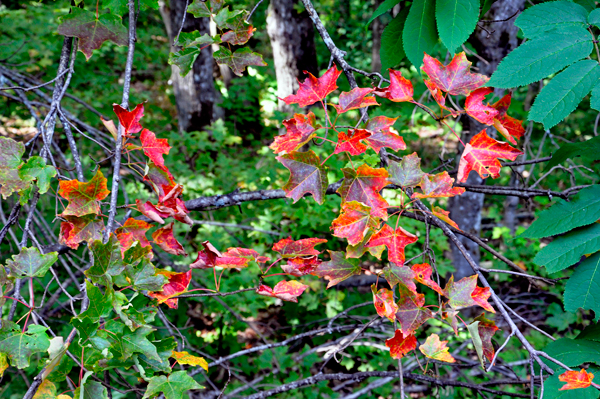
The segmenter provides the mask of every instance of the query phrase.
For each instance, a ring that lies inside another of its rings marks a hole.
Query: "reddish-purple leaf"
[[[283,123],[286,127],[287,133],[283,135],[275,137],[274,142],[269,146],[275,153],[291,153],[298,150],[312,139],[316,135],[315,131],[322,127],[316,123],[316,119],[314,114],[311,110],[307,115],[299,114],[295,114],[293,118],[283,121]]]
[[[267,296],[278,298],[284,301],[294,302],[297,303],[297,298],[309,287],[297,281],[281,281],[277,283],[273,289],[265,285],[261,285],[257,290],[257,294]]]
[[[341,195],[343,202],[357,201],[370,207],[372,216],[387,220],[387,209],[389,205],[385,199],[380,195],[380,191],[389,183],[387,179],[388,175],[387,171],[383,168],[375,169],[365,164],[363,164],[355,170],[348,168],[343,168],[344,179],[342,184],[337,191]]]
[[[380,149],[384,147],[390,148],[395,151],[403,150],[406,149],[406,145],[402,137],[400,137],[396,131],[391,128],[397,119],[398,118],[388,118],[384,116],[378,116],[371,119],[366,125],[364,129],[371,132],[371,136],[365,139],[365,141],[375,152],[379,153]]]
[[[136,199],[136,204],[138,209],[143,215],[156,222],[160,224],[164,224],[165,223],[164,219],[168,218],[170,215],[169,213],[163,212],[157,209],[157,207],[148,201],[142,203],[140,199]]]
[[[317,203],[323,204],[328,185],[327,174],[327,167],[321,164],[319,157],[311,150],[307,152],[294,152],[275,158],[284,165],[290,172],[290,180],[282,187],[286,193],[286,197],[293,198],[295,203],[307,193],[311,193]]]
[[[421,169],[420,165],[421,159],[418,157],[416,152],[403,157],[400,163],[391,160],[389,163],[388,171],[390,175],[389,179],[391,183],[393,183],[402,187],[413,187],[418,185],[425,174]]]
[[[291,258],[286,259],[287,263],[280,266],[285,273],[296,277],[300,277],[308,274],[312,274],[321,262],[317,256],[312,256],[307,258],[303,257],[299,257]]]
[[[339,99],[339,105],[333,104],[334,108],[336,109],[339,114],[344,113],[350,110],[362,108],[374,105],[379,105],[373,96],[369,96],[367,95],[373,92],[373,88],[357,88],[359,87],[353,89],[349,92],[341,92]]]
[[[394,285],[400,284],[400,292],[403,292],[408,289],[414,294],[417,295],[416,286],[413,280],[414,280],[415,276],[413,271],[410,267],[402,265],[398,265],[393,263],[383,268],[382,272],[384,277],[393,289]]]
[[[483,102],[485,96],[493,92],[492,88],[487,87],[485,88],[481,88],[474,91],[466,98],[465,105],[465,112],[472,117],[482,123],[488,125],[494,124],[494,119],[499,115],[499,111],[489,105],[484,105]]]
[[[446,66],[436,59],[426,54],[424,57],[422,69],[436,86],[442,90],[452,95],[463,95],[467,96],[472,91],[484,85],[490,78],[480,74],[474,74],[470,72],[471,62],[468,61],[464,52],[462,52],[455,55],[450,63]]]
[[[166,252],[170,253],[174,255],[186,255],[186,253],[182,246],[173,235],[173,221],[171,223],[153,232],[152,237],[155,243],[162,249]]]
[[[327,262],[322,262],[315,270],[313,274],[319,277],[326,278],[329,282],[327,288],[334,286],[339,283],[354,275],[361,275],[362,270],[357,259],[347,259],[344,252],[328,251],[330,254],[331,260]]]
[[[483,313],[481,315],[474,319],[474,321],[479,321],[478,327],[478,331],[482,342],[483,355],[491,362],[492,362],[495,352],[493,345],[491,340],[493,336],[498,329],[494,322],[486,318]]]
[[[413,192],[412,198],[417,198],[421,199],[426,198],[438,198],[451,197],[465,193],[465,188],[459,187],[453,187],[454,179],[449,176],[448,172],[445,171],[435,175],[423,175],[420,185],[422,193]]]
[[[217,258],[224,256],[208,241],[204,241],[201,243],[204,248],[204,250],[198,252],[197,258],[190,266],[191,269],[203,269],[214,268],[216,265]]]
[[[337,69],[336,65],[334,65],[319,78],[305,71],[310,76],[303,82],[299,82],[299,89],[296,95],[290,95],[282,100],[287,104],[293,104],[297,103],[300,107],[305,107],[313,104],[318,101],[322,101],[323,99],[337,88],[336,82],[342,71]]]
[[[280,253],[282,258],[307,257],[319,255],[321,252],[313,248],[317,245],[328,242],[326,239],[310,238],[294,241],[290,236],[289,238],[283,239],[274,244],[272,248],[273,251]]]
[[[414,333],[415,330],[426,321],[434,316],[432,312],[427,308],[424,307],[425,301],[423,294],[416,294],[406,289],[400,291],[400,299],[398,303],[399,309],[395,316],[400,324],[400,328],[404,335],[408,335]]]

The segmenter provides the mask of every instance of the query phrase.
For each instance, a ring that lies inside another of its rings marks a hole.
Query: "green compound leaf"
[[[579,261],[583,255],[594,253],[600,250],[600,223],[594,223],[594,224],[573,230],[566,234],[559,237],[546,246],[537,254],[533,260],[536,264],[545,266],[549,273],[553,273],[565,269]]]
[[[520,237],[531,238],[542,238],[564,233],[575,228],[591,224],[600,218],[600,185],[593,185],[582,190],[569,202],[561,200],[546,210],[540,213],[538,217]]]
[[[22,333],[18,328],[13,330],[0,330],[0,353],[4,353],[8,355],[11,365],[20,369],[25,368],[29,366],[29,360],[32,354],[47,351],[50,345],[50,341],[46,332],[47,328],[37,325],[29,325],[27,332]]]
[[[268,65],[263,60],[261,55],[252,51],[246,47],[241,48],[232,53],[230,50],[224,47],[219,47],[219,50],[213,53],[214,58],[218,64],[229,66],[234,74],[241,76],[247,66],[264,66]]]
[[[37,184],[40,194],[44,194],[48,191],[50,184],[50,180],[57,174],[56,170],[53,166],[47,165],[45,160],[38,156],[32,156],[27,161],[19,170],[19,177],[25,181],[30,181],[37,180]]]
[[[186,371],[177,371],[168,376],[156,376],[150,379],[146,392],[143,397],[143,399],[147,399],[154,395],[161,393],[164,393],[166,399],[183,399],[184,395],[188,390],[195,389],[200,389],[204,388],[200,385],[188,375]]]
[[[596,84],[594,88],[593,88],[591,92],[590,107],[594,109],[600,111],[600,85]]]
[[[14,274],[20,277],[43,277],[49,269],[58,259],[57,252],[53,252],[46,254],[41,254],[37,248],[31,247],[33,248],[22,248],[20,254],[12,256],[12,260],[7,260],[7,267],[11,270],[11,274]]]
[[[552,159],[548,163],[545,169],[546,171],[568,159],[574,160],[578,157],[581,157],[581,161],[585,164],[589,164],[593,161],[600,159],[600,136],[596,136],[591,139],[583,142],[569,143],[564,144],[552,155]]]
[[[546,33],[541,37],[526,42],[506,56],[499,65],[497,70],[488,81],[487,86],[491,87],[506,88],[526,85],[544,78],[581,59],[586,57],[591,53],[593,46],[591,34],[584,27],[574,26],[567,26]]]
[[[382,66],[380,70],[384,71],[397,65],[406,57],[402,43],[402,33],[409,10],[408,8],[404,8],[400,12],[384,29],[381,37],[380,58]]]
[[[535,100],[528,117],[529,120],[540,122],[544,124],[545,129],[549,129],[557,124],[569,115],[579,104],[595,85],[600,77],[600,66],[596,60],[581,60],[570,66],[555,77],[545,86]]]
[[[415,0],[411,6],[406,21],[403,32],[403,42],[404,50],[408,58],[413,65],[418,68],[422,65],[424,53],[431,54],[438,40],[438,36],[436,28],[434,16],[435,12],[435,5],[434,0]]]
[[[600,251],[584,260],[581,264],[577,266],[574,272],[568,281],[565,287],[564,300],[565,310],[574,313],[580,308],[594,310],[597,320],[600,316]],[[597,361],[600,361],[599,357]]]
[[[515,21],[515,25],[519,27],[523,32],[524,36],[528,38],[533,38],[553,29],[568,26],[578,26],[586,28],[588,11],[580,5],[566,1],[552,1],[533,6],[522,12]]]
[[[61,18],[61,23],[58,28],[58,33],[68,37],[75,37],[79,38],[79,50],[82,51],[88,60],[92,55],[93,51],[100,48],[104,42],[109,40],[118,45],[123,46],[128,46],[128,34],[127,30],[122,24],[121,17],[113,14],[100,14],[97,19],[94,12],[84,10],[76,7],[71,7],[71,13]]]
[[[544,397],[555,399],[598,399],[598,391],[595,387],[591,386],[587,388],[581,389],[560,390],[566,383],[559,381],[559,376],[567,370],[560,368],[555,371],[554,375],[547,377],[544,382]]]
[[[480,0],[436,0],[436,14],[437,26],[440,38],[442,42],[452,55],[468,39],[475,29],[479,16]]]
[[[600,342],[596,342],[587,340],[576,340],[565,338],[561,338],[548,344],[544,349],[547,354],[563,363],[567,366],[572,367],[576,367],[586,362],[598,363],[600,360]],[[558,369],[558,366],[548,360],[547,364],[554,369]]]
[[[384,2],[379,5],[379,6],[374,12],[372,16],[369,20],[364,27],[366,31],[368,27],[375,19],[384,14],[389,10],[395,6],[396,4],[400,3],[401,0],[385,0]]]

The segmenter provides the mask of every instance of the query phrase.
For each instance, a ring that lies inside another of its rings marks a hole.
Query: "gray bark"
[[[371,72],[381,72],[381,67],[382,67],[380,58],[381,38],[383,32],[384,26],[381,22],[381,18],[377,18],[371,23],[372,37],[372,51]],[[382,2],[382,0],[375,0],[374,7],[373,9],[376,10]]]
[[[317,67],[316,52],[314,42],[314,28],[306,10],[298,13],[297,0],[272,0],[268,8],[267,29],[272,48],[277,82],[277,94],[279,98],[283,98],[295,92],[298,88],[298,80],[304,77],[304,70],[316,75]],[[291,108],[280,100],[279,109],[285,112],[290,112]]]
[[[214,61],[212,55],[212,48],[209,46],[201,52],[194,64],[192,70],[187,76],[183,77],[179,74],[179,68],[173,64],[171,79],[175,96],[178,115],[179,128],[180,132],[198,131],[209,125],[217,117],[217,108],[215,104],[217,97],[213,79]],[[187,4],[187,0],[170,0],[167,7],[161,7],[161,12],[172,46],[172,51],[177,51],[173,43],[180,29],[184,32],[198,31],[202,34],[210,32],[209,18],[196,18],[188,13],[182,26],[183,17]]]
[[[501,60],[511,51],[517,47],[517,35],[518,29],[514,24],[514,17],[508,21],[489,24],[484,25],[487,31],[478,27],[469,42],[474,46],[478,53],[486,62],[479,60],[476,65],[480,73],[490,76],[496,69]],[[461,196],[452,198],[449,202],[450,216],[463,230],[479,236],[481,231],[481,210],[483,206],[484,194],[467,192]],[[499,0],[494,3],[485,17],[486,20],[503,20],[513,16],[515,12],[524,8],[524,0]],[[454,274],[456,280],[474,273],[471,267],[455,245],[451,244],[453,262],[456,270]],[[472,137],[485,128],[492,138],[495,133],[494,129],[469,118],[461,138],[464,143],[468,143]],[[478,244],[465,237],[459,237],[459,239],[469,252],[474,260],[479,264],[480,254]],[[472,172],[467,180],[466,184],[482,184],[485,182],[476,173]],[[459,147],[460,153],[465,148]],[[503,94],[497,91],[497,95]]]

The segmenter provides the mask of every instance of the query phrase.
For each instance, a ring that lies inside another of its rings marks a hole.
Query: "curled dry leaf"
[[[263,284],[256,291],[259,295],[275,297],[285,301],[293,302],[297,303],[297,298],[309,287],[297,281],[281,281],[277,283],[273,289]]]
[[[394,359],[399,359],[403,358],[406,354],[416,349],[417,342],[416,337],[412,334],[404,335],[401,330],[397,329],[395,332],[394,337],[386,340],[386,346],[390,348],[390,356]]]
[[[378,289],[374,283],[371,287],[373,295],[373,299],[375,308],[379,316],[388,318],[392,322],[394,321],[395,315],[398,310],[398,305],[395,303],[393,291],[385,288]]]

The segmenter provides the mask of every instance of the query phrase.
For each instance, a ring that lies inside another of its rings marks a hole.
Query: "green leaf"
[[[188,7],[188,12],[193,14],[196,18],[205,17],[213,17],[223,8],[224,4],[224,0],[194,0]]]
[[[600,136],[596,136],[589,140],[583,142],[579,142],[562,144],[559,150],[558,150],[552,155],[552,159],[548,163],[545,169],[546,171],[568,159],[574,160],[578,157],[582,157],[580,161],[585,164],[589,164],[593,161],[600,159]]]
[[[540,238],[547,237],[564,233],[575,228],[591,224],[600,218],[600,185],[593,185],[582,190],[569,202],[561,200],[546,210],[540,213],[538,217],[520,237],[531,238]]]
[[[6,137],[0,136],[0,168],[15,169],[19,167],[21,163],[21,158],[25,151],[25,147],[23,143],[14,140]]]
[[[138,360],[144,367],[148,367],[157,371],[161,371],[167,373],[171,373],[171,368],[169,363],[169,359],[172,355],[172,351],[176,348],[177,344],[173,337],[169,337],[159,341],[153,341],[160,361],[157,361],[156,358],[150,357],[142,353],[138,355]]]
[[[151,378],[143,398],[144,399],[150,398],[152,396],[160,393],[164,393],[166,399],[183,399],[184,395],[188,390],[195,389],[200,389],[204,388],[200,385],[188,375],[186,371],[177,371],[168,376],[159,376]]]
[[[212,54],[216,62],[220,65],[225,65],[230,67],[233,73],[241,77],[243,72],[247,66],[264,66],[268,65],[262,60],[262,55],[252,52],[248,47],[239,48],[233,53],[227,48],[220,46],[218,50]]]
[[[485,368],[485,361],[483,355],[483,345],[481,337],[479,333],[479,321],[476,321],[466,326],[471,336],[474,347],[482,368]]]
[[[399,64],[406,55],[405,55],[402,43],[402,33],[409,10],[408,8],[404,8],[400,12],[384,29],[381,37],[380,58],[383,72],[384,71]]]
[[[143,353],[146,357],[159,363],[163,363],[163,359],[159,357],[156,346],[148,340],[147,336],[155,330],[151,328],[144,326],[137,329],[135,332],[124,334],[122,338],[122,352],[124,357],[128,358],[135,353]]]
[[[93,373],[89,370],[84,376],[80,385],[74,392],[74,399],[108,399],[108,394],[107,389],[99,382],[91,380],[88,381],[88,377]]]
[[[164,284],[167,282],[165,276],[161,275],[156,275],[156,268],[146,259],[142,259],[142,261],[133,265],[126,265],[125,269],[125,273],[129,280],[129,285],[138,290],[161,291]]]
[[[384,14],[389,10],[399,3],[400,3],[401,0],[385,0],[384,2],[380,4],[364,27],[366,31],[368,27],[371,23],[373,21],[380,16]]]
[[[112,14],[122,16],[128,12],[128,0],[102,0],[102,8],[108,8]],[[137,0],[135,4],[137,9],[139,3],[140,10],[145,10],[149,8],[153,9],[158,10],[159,7],[158,0]]]
[[[85,272],[86,276],[92,280],[92,282],[101,284],[107,287],[112,287],[112,277],[121,274],[125,267],[122,259],[121,250],[121,245],[113,233],[106,244],[104,244],[99,240],[94,241],[90,244],[90,248],[94,256],[94,264]]]
[[[598,111],[600,111],[600,84],[596,84],[592,90],[591,92],[590,107]]]
[[[56,169],[52,166],[46,165],[46,161],[42,158],[38,156],[31,156],[28,160],[19,170],[19,177],[25,181],[32,181],[36,179],[40,194],[44,194],[48,191],[50,184],[50,180],[57,174]]]
[[[98,323],[100,318],[107,317],[112,309],[112,304],[110,295],[107,291],[106,295],[103,295],[99,288],[95,286],[86,280],[86,290],[89,300],[89,304],[87,310],[81,313],[78,318],[89,317],[92,323]]]
[[[561,338],[548,344],[544,349],[547,354],[563,363],[567,366],[571,367],[575,367],[587,362],[598,363],[600,360],[600,342],[596,342],[587,340],[575,340],[567,338]],[[549,361],[545,362],[554,369],[558,368],[557,365]]]
[[[528,38],[533,38],[553,29],[568,26],[578,26],[587,28],[587,19],[588,11],[583,7],[575,3],[566,1],[552,1],[536,5],[527,9],[521,13],[515,21],[515,25],[519,27],[523,32],[524,36]]]
[[[29,359],[33,353],[46,352],[50,345],[50,341],[46,332],[47,328],[37,325],[30,325],[25,333],[22,332],[18,329],[10,331],[4,330],[0,332],[0,353],[4,353],[8,355],[11,365],[20,369],[25,368],[29,366]]]
[[[533,260],[538,265],[545,266],[549,273],[554,273],[565,269],[579,261],[583,255],[594,253],[600,250],[600,223],[594,223],[591,225],[579,228],[573,230],[568,233],[557,238],[546,246],[537,254]]]
[[[551,303],[546,310],[546,316],[547,314],[546,323],[547,325],[556,328],[559,332],[566,330],[573,324],[577,321],[577,316],[570,312],[564,312],[560,304],[555,303]]]
[[[403,31],[403,42],[404,50],[408,58],[413,65],[418,68],[422,65],[424,53],[431,54],[438,40],[438,36],[434,19],[435,11],[435,7],[434,0],[416,0],[412,3]]]
[[[168,60],[169,64],[178,66],[180,70],[179,72],[181,76],[186,76],[192,69],[193,65],[201,51],[205,50],[210,44],[221,42],[207,34],[200,36],[196,34],[199,32],[194,32],[188,33],[182,32],[177,43],[185,47],[183,49],[175,53],[171,53]]]
[[[600,28],[600,9],[594,9],[588,16],[588,23]]]
[[[597,317],[600,315],[600,251],[584,260],[575,270],[565,286],[564,303],[566,311],[575,312],[580,308],[585,309],[590,309],[594,311]]]
[[[81,9],[77,7],[72,7],[70,14],[61,17],[61,23],[58,28],[58,33],[68,37],[75,37],[79,38],[79,50],[82,51],[88,60],[92,55],[93,51],[100,48],[104,42],[109,40],[118,45],[123,46],[128,46],[128,31],[122,24],[121,17],[113,14],[100,14],[97,19],[94,12]]]
[[[546,77],[581,59],[586,57],[591,53],[593,46],[591,34],[584,28],[576,26],[571,26],[557,29],[547,33],[540,37],[526,42],[506,56],[499,65],[496,71],[487,83],[488,87],[509,88],[527,85]]]
[[[593,323],[584,328],[584,329],[576,338],[577,340],[582,339],[583,339],[600,342],[600,324],[597,324]]]
[[[559,390],[566,384],[563,382],[559,381],[558,377],[567,370],[560,368],[555,371],[554,375],[545,378],[544,385],[544,397],[555,399],[597,399],[599,395],[598,390],[592,386],[582,389]]]
[[[21,277],[43,277],[49,269],[58,259],[57,252],[53,252],[46,254],[41,254],[37,248],[34,247],[30,248],[22,248],[20,254],[12,256],[13,260],[7,260],[7,266],[11,271],[11,273]]]
[[[580,5],[586,9],[589,12],[595,9],[596,8],[596,4],[595,0],[573,0],[573,2]]]
[[[545,86],[535,100],[528,117],[529,120],[540,122],[544,124],[545,129],[550,129],[569,115],[579,104],[595,85],[600,77],[600,66],[596,60],[581,60],[570,66],[555,77]]]
[[[436,14],[437,26],[440,38],[442,42],[452,55],[468,39],[475,29],[479,16],[480,0],[436,0]]]
[[[483,17],[490,9],[495,0],[481,0],[481,11],[480,15],[483,19]]]

